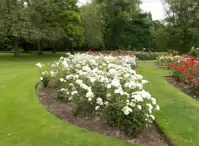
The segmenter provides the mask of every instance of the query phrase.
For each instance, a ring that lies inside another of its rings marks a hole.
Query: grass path
[[[132,144],[126,143],[122,141],[112,138],[108,137],[76,127],[70,124],[64,122],[54,117],[43,108],[38,99],[35,92],[35,85],[38,81],[39,77],[39,71],[36,67],[35,64],[40,61],[44,62],[58,59],[58,57],[52,57],[51,55],[31,58],[32,57],[23,57],[23,59],[15,59],[8,54],[4,55],[0,54],[0,120],[0,146],[132,146]]]
[[[122,141],[108,137],[76,127],[70,124],[64,122],[54,117],[43,108],[38,99],[35,92],[35,85],[38,81],[39,71],[34,65],[38,62],[44,62],[56,60],[59,56],[46,55],[41,57],[25,55],[22,59],[16,59],[10,56],[10,54],[0,54],[0,129],[0,146],[131,146],[133,145]],[[141,61],[139,65],[138,72],[143,75],[146,79],[150,81],[146,88],[148,90],[157,98],[158,102],[161,107],[161,111],[157,113],[157,122],[166,134],[173,142],[177,146],[199,146],[199,101],[194,100],[190,97],[179,91],[167,82],[163,77],[169,75],[168,71],[159,69],[153,66],[153,61]]]
[[[138,72],[144,76],[150,83],[147,85],[146,90],[150,92],[154,97],[156,97],[159,104],[161,108],[161,111],[157,113],[157,121],[159,125],[176,146],[199,146],[199,101],[193,99],[187,95],[181,92],[170,84],[164,79],[164,76],[166,76],[170,75],[168,71],[159,69],[153,66],[153,61],[140,61],[139,67],[138,68]]]

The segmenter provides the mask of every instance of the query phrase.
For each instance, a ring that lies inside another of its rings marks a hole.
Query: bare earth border
[[[75,125],[82,128],[102,134],[116,138],[133,143],[134,144],[141,144],[144,146],[168,146],[172,145],[166,137],[162,132],[160,128],[156,126],[151,126],[153,127],[148,128],[142,133],[136,137],[135,138],[127,136],[126,134],[117,128],[109,125],[98,116],[97,115],[91,118],[79,117],[73,115],[73,110],[72,105],[71,105],[67,103],[58,101],[56,98],[57,97],[56,93],[53,89],[49,88],[45,88],[40,84],[38,84],[36,88],[37,93],[41,103],[48,111],[56,117],[60,119]]]
[[[189,86],[183,83],[179,82],[178,82],[171,76],[166,76],[165,79],[176,88],[182,92],[183,92],[194,99],[199,100],[199,96],[194,95],[189,88]]]

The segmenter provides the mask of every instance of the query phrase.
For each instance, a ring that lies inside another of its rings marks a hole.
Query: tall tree
[[[32,16],[33,23],[36,27],[40,33],[39,37],[38,38],[38,48],[39,54],[42,54],[42,48],[41,44],[44,44],[41,42],[46,42],[51,43],[54,49],[53,52],[57,51],[56,50],[56,44],[64,40],[69,44],[71,50],[74,45],[82,45],[84,40],[83,35],[83,30],[80,26],[81,21],[79,8],[77,6],[77,0],[69,0],[71,1],[65,0],[34,0],[34,3],[32,3],[33,12],[34,12]]]
[[[173,43],[171,45],[172,49],[176,49],[182,52],[188,52],[191,47],[199,44],[199,26],[198,28],[199,22],[199,1],[197,0],[162,0],[166,10],[168,17],[166,18],[167,26],[167,31],[170,35],[171,36],[169,41]],[[175,39],[172,42],[171,39]]]
[[[140,12],[140,7],[139,9],[140,1],[141,0],[126,0],[122,1],[114,0],[95,0],[102,5],[101,16],[101,23],[103,27],[104,40],[105,42],[106,47],[115,48],[123,47],[122,41],[124,41],[121,38],[124,33],[124,31],[127,23],[128,24],[132,19],[132,14]]]
[[[102,26],[101,28],[100,21],[100,7],[101,5],[92,2],[82,7],[81,6],[82,18],[82,26],[84,27],[85,45],[91,49],[97,49],[104,46],[103,39]]]
[[[2,37],[6,37],[10,39],[12,42],[12,46],[14,53],[15,56],[19,56],[18,47],[20,39],[29,40],[31,40],[30,39],[34,33],[34,29],[31,23],[31,21],[29,15],[29,9],[27,9],[28,3],[24,1],[20,0],[4,0],[6,1],[1,1],[0,6],[0,25],[1,23],[0,29],[0,33]]]

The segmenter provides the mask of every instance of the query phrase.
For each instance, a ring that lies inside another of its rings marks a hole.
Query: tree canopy
[[[81,21],[81,15],[79,9],[77,5],[77,0],[25,0],[27,1],[21,0],[4,0],[6,1],[1,1],[0,6],[1,7],[0,14],[1,19],[0,20],[1,24],[0,31],[1,36],[6,37],[12,40],[13,49],[17,57],[18,55],[18,46],[21,40],[28,42],[36,43],[40,54],[42,54],[42,47],[46,44],[52,43],[53,46],[58,43],[59,44],[63,42],[68,42],[66,43],[71,44],[67,46],[81,46],[84,42],[83,29],[80,25]]]

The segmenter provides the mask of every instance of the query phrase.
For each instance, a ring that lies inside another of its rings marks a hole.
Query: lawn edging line
[[[165,138],[166,142],[170,145],[168,146],[175,146],[175,145],[171,140],[165,133],[162,129],[157,122],[158,121],[154,121],[154,125],[155,125],[160,134],[163,134],[161,135]]]

